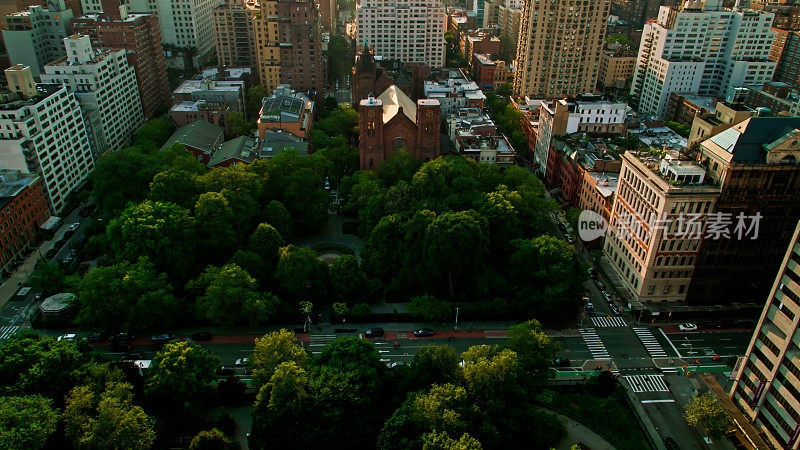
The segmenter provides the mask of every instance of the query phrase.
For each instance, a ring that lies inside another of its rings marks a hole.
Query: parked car
[[[77,339],[77,334],[71,333],[70,334],[66,334],[62,335],[57,338],[58,342],[63,340],[69,342],[75,342]]]
[[[234,364],[235,367],[247,367],[249,362],[249,359],[246,357],[238,359],[237,359]]]
[[[141,360],[145,359],[145,354],[141,351],[129,351],[122,356],[121,360]]]
[[[574,238],[570,235],[566,235],[566,237],[565,238],[568,243],[573,244],[574,242]]]
[[[128,350],[132,342],[134,337],[127,333],[120,333],[110,338],[111,344],[111,351],[119,352]]]
[[[151,337],[151,342],[154,349],[159,349],[165,345],[165,344],[176,340],[176,336],[173,334],[166,333],[164,334],[155,335]]]
[[[569,367],[570,365],[570,360],[567,358],[557,358],[553,360],[553,366],[556,367]]]
[[[62,261],[64,265],[68,265],[72,263],[74,259],[74,256],[70,253]]]
[[[101,343],[106,341],[106,337],[102,334],[97,333],[93,333],[89,335],[86,338],[87,343]]]
[[[603,295],[606,300],[608,303],[612,303],[613,301],[613,297],[610,293],[606,292],[603,292]]]
[[[77,222],[72,224],[67,228],[67,231],[72,232],[73,232],[77,231],[80,226],[80,224],[81,223]]]
[[[384,336],[384,329],[380,327],[375,327],[370,329],[366,330],[365,335],[365,337],[370,338],[380,337]]]
[[[405,362],[401,361],[397,361],[393,362],[387,362],[387,367],[391,369],[393,369],[397,367],[404,366],[406,365]]]
[[[605,284],[601,281],[597,280],[596,283],[600,291],[605,291],[606,289]]]
[[[588,273],[591,278],[596,279],[597,277],[597,271],[595,268],[591,267],[588,269]]]
[[[696,324],[692,323],[683,323],[678,326],[679,330],[682,331],[696,331],[698,328]]]
[[[427,328],[421,328],[419,329],[414,331],[413,333],[415,337],[428,337],[432,336],[436,333],[433,329]]]
[[[43,298],[43,294],[40,292],[38,292],[34,294],[33,299],[36,301],[38,301],[42,299]]]
[[[224,365],[219,368],[218,372],[220,376],[233,376],[235,372],[235,371],[234,367],[225,365]]]
[[[593,310],[594,308],[593,303],[589,301],[586,301],[585,304],[585,309],[588,310]]]
[[[200,331],[202,332],[198,332],[191,335],[191,339],[194,341],[208,341],[212,340],[212,333],[205,331]]]
[[[621,314],[620,311],[616,305],[611,304],[610,307],[611,310],[613,314],[618,316]]]

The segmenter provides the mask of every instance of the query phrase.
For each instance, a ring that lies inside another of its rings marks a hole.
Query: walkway
[[[607,440],[584,425],[569,417],[557,413],[551,410],[537,406],[538,409],[556,416],[563,420],[566,426],[567,436],[558,443],[554,448],[557,450],[569,450],[574,444],[581,443],[593,450],[613,450],[615,447],[610,444]]]
[[[353,250],[356,258],[360,261],[360,253],[362,246],[362,240],[357,236],[350,234],[344,234],[342,226],[345,221],[342,216],[335,214],[330,214],[326,226],[316,236],[300,239],[294,244],[301,247],[313,247],[319,245],[339,245],[347,247]]]

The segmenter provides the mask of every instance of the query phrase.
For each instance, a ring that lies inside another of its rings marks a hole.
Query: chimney
[[[29,66],[25,66],[21,64],[17,64],[12,67],[4,70],[9,89],[11,91],[18,94],[24,99],[28,99],[34,97],[37,93],[31,70]]]

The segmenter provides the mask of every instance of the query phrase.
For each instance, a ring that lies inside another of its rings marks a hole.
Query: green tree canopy
[[[481,261],[486,251],[486,241],[484,232],[487,227],[486,220],[473,210],[454,213],[445,213],[437,217],[427,228],[425,239],[426,258],[430,265],[430,270],[443,271],[446,276],[450,298],[454,296],[456,281],[473,276]]]
[[[188,290],[201,293],[197,298],[197,310],[199,317],[218,323],[228,325],[245,323],[256,324],[264,323],[272,314],[278,301],[272,294],[263,294],[258,292],[257,282],[242,268],[234,264],[228,264],[222,267],[209,266],[198,279],[189,283]]]
[[[162,350],[158,352],[152,364],[146,387],[146,394],[153,399],[153,403],[166,410],[178,412],[182,415],[195,415],[197,404],[210,382],[216,380],[220,362],[219,358],[204,348],[184,342],[168,343]]]
[[[289,245],[281,249],[276,271],[276,278],[280,285],[282,291],[288,296],[296,300],[325,298],[327,290],[327,266],[323,261],[319,260],[314,252],[309,249]]]
[[[205,430],[200,432],[194,436],[189,446],[189,450],[239,450],[240,448],[238,444],[227,437],[218,428],[214,428],[210,430]]]
[[[551,361],[557,354],[559,347],[543,330],[538,321],[532,320],[513,326],[506,333],[509,338],[508,347],[517,354],[521,369],[527,374],[535,379],[540,380],[552,376]]]
[[[349,303],[354,303],[366,299],[368,292],[366,275],[361,270],[357,259],[351,255],[344,255],[334,260],[329,269],[329,274],[331,286],[333,293],[336,297]]]
[[[250,237],[248,248],[260,256],[266,262],[274,265],[277,261],[280,249],[283,245],[284,241],[277,229],[268,223],[260,223]]]
[[[729,421],[727,415],[722,407],[717,401],[711,393],[704,393],[691,398],[689,402],[684,409],[684,418],[689,425],[695,427],[705,436],[711,437],[713,439],[719,439],[727,432],[729,425]]]
[[[157,202],[168,202],[173,203],[184,208],[189,208],[195,204],[197,192],[196,175],[188,171],[173,169],[170,169],[157,173],[150,184],[150,199]]]
[[[250,363],[253,373],[253,377],[259,385],[264,385],[269,381],[278,365],[285,362],[291,361],[296,363],[302,367],[308,359],[308,354],[301,346],[297,344],[295,334],[285,329],[269,333],[260,338],[256,339],[254,352]]]
[[[273,226],[280,234],[284,239],[288,239],[292,237],[291,230],[291,216],[287,209],[278,200],[271,200],[265,208],[264,214],[265,218],[264,222]]]
[[[54,409],[52,400],[38,395],[31,395],[19,397],[0,397],[0,447],[8,449],[30,449],[37,450],[45,447],[49,436],[55,432],[59,418],[58,412]]]

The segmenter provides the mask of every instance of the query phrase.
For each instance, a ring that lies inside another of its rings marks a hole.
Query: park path
[[[352,249],[356,257],[360,262],[360,253],[362,246],[362,240],[357,236],[350,234],[344,234],[342,225],[346,220],[340,215],[331,212],[325,227],[315,236],[300,239],[294,244],[303,247],[311,247],[326,244],[334,244],[348,247]]]
[[[536,407],[543,411],[556,416],[563,420],[566,426],[567,436],[558,443],[555,447],[556,450],[569,450],[571,446],[579,442],[593,450],[614,450],[615,448],[604,438],[581,423],[569,417],[543,407]]]

